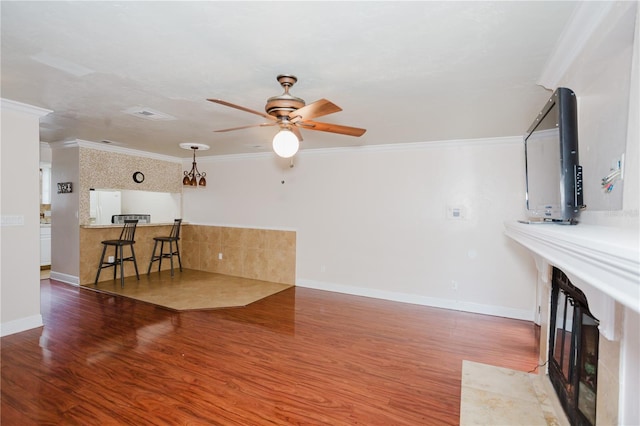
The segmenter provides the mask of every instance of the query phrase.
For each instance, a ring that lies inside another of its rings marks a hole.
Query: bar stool
[[[97,285],[102,268],[114,267],[114,274],[113,279],[116,279],[117,266],[120,265],[121,285],[122,289],[124,286],[124,261],[133,261],[137,279],[139,280],[137,264],[133,245],[135,244],[134,237],[138,220],[125,220],[124,225],[119,238],[115,240],[106,240],[101,242],[103,245],[103,249],[101,258],[94,285]],[[113,262],[105,262],[104,259],[106,251],[109,246],[114,247],[114,258]],[[123,246],[129,246],[131,251],[131,256],[125,258],[123,252]]]
[[[182,219],[175,219],[169,236],[154,237],[154,242],[155,240],[152,256],[149,265],[147,274],[149,275],[154,261],[159,261],[158,272],[160,272],[162,260],[164,258],[169,258],[171,263],[171,276],[174,277],[174,269],[173,256],[177,255],[180,270],[182,273],[182,268],[179,247],[180,231]],[[169,251],[165,254],[164,249],[165,242],[169,244]],[[156,249],[160,242],[160,253],[156,256]]]

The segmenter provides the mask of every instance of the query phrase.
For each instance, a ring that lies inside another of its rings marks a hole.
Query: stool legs
[[[101,258],[97,272],[95,280],[94,285],[97,285],[99,278],[101,270],[103,269],[102,266],[104,262],[104,258],[107,247],[106,245],[103,245],[103,249],[102,253]]]
[[[179,245],[178,241],[175,241],[176,248],[174,253],[173,247],[172,249],[171,245],[171,241],[170,244],[170,246],[171,252],[176,254],[178,259],[179,267],[180,271],[182,272],[181,258],[180,255]]]
[[[156,249],[159,241],[157,240],[155,240],[154,247],[152,252],[152,256],[149,264],[148,269],[147,275],[149,275],[151,270],[152,265],[155,260],[158,260],[156,254]],[[162,253],[162,248],[161,251]],[[159,269],[160,271],[160,266]]]
[[[131,251],[131,256],[127,258],[124,257],[124,245],[114,245],[114,262],[105,262],[104,259],[107,248],[107,244],[104,244],[98,269],[94,285],[97,285],[101,271],[103,268],[113,267],[113,280],[116,280],[118,265],[120,266],[121,287],[124,288],[124,261],[133,261],[137,279],[140,280],[133,244],[129,244]]]
[[[119,258],[121,282],[121,286],[123,289],[124,285],[124,267],[123,248],[121,245],[119,248],[120,254],[119,252]],[[116,271],[117,265],[115,269],[114,267],[114,280],[116,277]],[[118,257],[116,257],[116,263],[118,258]]]
[[[174,274],[174,270],[173,255],[173,250],[172,243],[173,242],[169,241],[169,248],[170,250],[169,255],[171,268],[171,275],[173,278]]]
[[[122,246],[119,247],[120,249],[120,257],[118,257],[118,250],[118,246],[114,246],[114,262],[113,275],[113,279],[115,280],[117,276],[117,270],[118,262],[121,266],[121,276],[123,275],[122,272],[123,272],[122,268],[123,262],[119,262],[118,261],[118,259],[122,259]]]
[[[153,262],[158,261],[158,272],[162,271],[161,270],[162,258],[169,258],[171,265],[171,276],[174,277],[174,263],[173,258],[174,254],[177,256],[180,270],[182,273],[182,267],[180,254],[179,249],[178,241],[175,241],[175,251],[173,246],[174,240],[155,239],[155,241],[151,259],[149,265],[147,274],[149,275],[152,267]],[[165,253],[164,248],[165,241],[169,246],[169,252]],[[160,244],[160,253],[156,255],[156,250],[159,242]]]
[[[130,245],[132,257],[129,259],[127,260],[132,260],[134,265],[135,270],[137,279],[139,280],[139,274],[137,266],[137,262],[136,259],[133,245]]]
[[[176,246],[174,251],[173,245],[173,241],[169,241],[169,247],[170,251],[169,256],[171,264],[171,274],[173,277],[174,273],[174,267],[173,258],[174,254],[177,256],[180,270],[182,273],[182,268],[178,241],[175,241]]]

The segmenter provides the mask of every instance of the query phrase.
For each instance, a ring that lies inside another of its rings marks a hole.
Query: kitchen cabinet
[[[40,251],[40,256],[41,260],[40,262],[41,266],[51,265],[51,226],[42,226],[41,224],[40,230],[41,228],[40,236],[41,234]]]

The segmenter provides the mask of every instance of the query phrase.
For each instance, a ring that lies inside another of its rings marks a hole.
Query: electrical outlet
[[[219,253],[218,254],[218,259],[221,260],[223,259],[223,253],[221,252]]]
[[[451,284],[451,288],[452,290],[457,292],[458,290],[458,282],[454,280],[452,280]]]
[[[114,261],[114,256],[108,256],[108,261],[109,263],[113,263]]]

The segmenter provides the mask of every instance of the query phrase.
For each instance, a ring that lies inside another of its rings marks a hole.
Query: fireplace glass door
[[[595,425],[596,415],[596,401],[598,346],[599,337],[598,322],[590,313],[585,295],[577,288],[572,285],[564,273],[554,268],[552,289],[551,332],[549,338],[549,372],[550,378],[566,413],[573,425]]]

